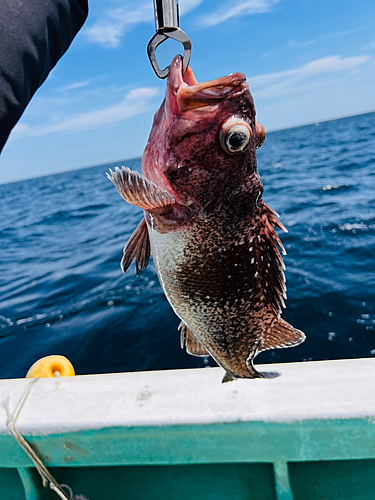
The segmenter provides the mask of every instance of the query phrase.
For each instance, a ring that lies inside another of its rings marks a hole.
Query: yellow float
[[[73,366],[69,360],[65,357],[60,355],[51,355],[42,358],[35,362],[31,367],[27,373],[25,378],[52,377],[66,377],[75,375],[75,371]]]

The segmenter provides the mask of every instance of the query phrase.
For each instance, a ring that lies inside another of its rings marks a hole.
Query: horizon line
[[[109,165],[114,163],[118,163],[132,161],[137,160],[142,158],[143,151],[140,156],[103,163],[92,165],[79,167],[69,170],[65,170],[47,174],[30,177],[25,178],[12,181],[4,182],[0,182],[0,186],[42,178],[57,175],[93,168]],[[374,110],[352,115],[341,116],[302,124],[290,126],[283,128],[272,129],[266,132],[266,135],[272,133],[300,128],[313,125],[325,123],[333,121],[356,117],[375,113],[375,110]]]

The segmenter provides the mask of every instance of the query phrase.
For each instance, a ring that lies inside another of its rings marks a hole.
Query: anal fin
[[[180,337],[180,344],[182,349],[186,344],[186,353],[196,356],[209,356],[210,354],[200,343],[189,328],[183,320],[181,322],[178,328],[181,332]]]
[[[305,334],[300,330],[296,329],[289,324],[280,317],[276,322],[274,321],[269,331],[264,334],[258,352],[270,349],[291,347],[296,346],[301,343],[305,340]]]
[[[133,233],[125,247],[123,257],[121,261],[121,270],[125,273],[135,258],[136,261],[136,268],[137,276],[142,271],[147,268],[150,259],[151,251],[149,236],[145,219],[143,218],[141,222]]]
[[[115,186],[124,200],[153,214],[160,214],[170,212],[175,201],[174,197],[169,194],[168,192],[149,180],[137,171],[133,171],[128,168],[123,166],[121,170],[116,166],[114,173],[110,168],[110,176],[107,172],[107,176]]]

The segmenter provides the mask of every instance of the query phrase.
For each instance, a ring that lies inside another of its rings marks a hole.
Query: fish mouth
[[[177,56],[173,59],[169,72],[167,93],[170,103],[174,102],[176,109],[181,112],[199,109],[200,108],[216,106],[229,97],[248,91],[248,86],[245,75],[238,72],[213,80],[200,83],[197,81],[190,66],[187,69],[183,74],[182,56]]]

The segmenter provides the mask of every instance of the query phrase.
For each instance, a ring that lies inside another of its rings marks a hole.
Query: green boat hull
[[[365,359],[273,365],[263,365],[264,370],[281,374],[278,378],[259,380],[243,380],[221,385],[222,370],[218,368],[194,370],[105,375],[57,379],[41,379],[33,386],[17,421],[17,427],[58,481],[71,487],[75,494],[83,494],[90,500],[130,499],[135,500],[246,500],[375,500],[375,359]],[[39,476],[30,460],[5,427],[6,413],[0,412],[0,500],[41,500],[59,497],[43,487]],[[0,381],[0,398],[12,411],[30,382],[25,380]]]

